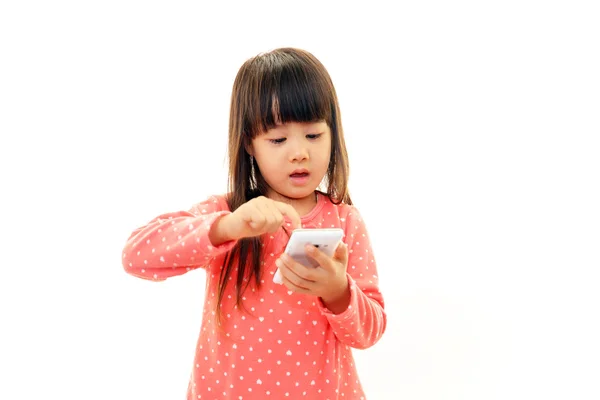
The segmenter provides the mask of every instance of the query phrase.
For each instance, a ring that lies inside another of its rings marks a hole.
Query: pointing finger
[[[289,217],[291,221],[291,228],[296,229],[301,227],[301,219],[298,213],[291,205],[280,202],[275,202],[276,206],[281,213]]]

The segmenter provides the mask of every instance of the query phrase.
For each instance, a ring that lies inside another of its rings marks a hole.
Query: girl
[[[336,92],[326,68],[311,54],[300,49],[282,48],[251,58],[241,66],[234,83],[231,101],[229,132],[229,192],[225,195],[215,195],[185,211],[161,215],[133,232],[125,245],[122,260],[126,272],[141,278],[158,281],[198,268],[205,268],[207,275],[203,318],[187,395],[188,399],[365,399],[350,349],[365,349],[376,343],[385,331],[386,321],[383,299],[378,287],[377,269],[364,222],[351,201],[347,186],[349,167]],[[291,229],[300,228],[342,228],[346,235],[331,258],[311,246],[305,250],[320,266],[308,269],[283,254]],[[278,268],[281,272],[283,285],[274,284],[273,277]]]

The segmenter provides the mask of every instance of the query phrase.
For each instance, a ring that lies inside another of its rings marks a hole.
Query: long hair
[[[349,164],[343,133],[339,104],[333,83],[327,71],[320,61],[309,52],[293,48],[280,48],[249,59],[242,65],[234,81],[231,99],[228,154],[229,160],[229,177],[227,203],[232,212],[243,204],[256,197],[267,194],[268,187],[254,159],[246,150],[256,136],[274,127],[277,123],[326,121],[332,133],[331,154],[325,179],[326,194],[333,203],[352,204],[348,190]],[[221,307],[225,289],[235,271],[236,304],[241,307],[244,290],[253,282],[260,287],[262,241],[260,237],[242,238],[225,257],[225,265],[220,274],[217,301],[217,317],[220,321]]]

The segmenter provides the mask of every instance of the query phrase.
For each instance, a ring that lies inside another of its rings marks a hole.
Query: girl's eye
[[[281,144],[286,141],[286,140],[285,136],[284,138],[270,139],[269,140],[271,143],[276,144]],[[310,140],[316,140],[323,134],[307,134],[306,137]]]

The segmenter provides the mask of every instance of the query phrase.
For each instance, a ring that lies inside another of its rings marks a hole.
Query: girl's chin
[[[297,201],[305,199],[314,196],[315,188],[311,190],[304,188],[304,190],[283,190],[279,191],[275,189],[276,190],[271,190],[271,193],[269,195],[270,198],[281,198],[285,200],[290,200]]]

